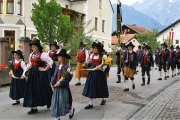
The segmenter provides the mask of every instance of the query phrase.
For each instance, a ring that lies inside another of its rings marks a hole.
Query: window
[[[14,0],[7,0],[7,14],[13,14],[14,12]]]
[[[6,9],[7,14],[13,14],[14,12],[14,0],[7,0],[7,11]],[[0,0],[0,13],[2,13],[3,9],[3,0]]]
[[[64,7],[68,9],[68,5],[64,5],[66,6]]]
[[[99,8],[102,9],[102,0],[99,0]]]
[[[37,34],[31,34],[31,40],[34,40],[32,39],[37,38]]]
[[[179,44],[179,40],[176,40],[176,44]]]
[[[31,9],[32,9],[31,11],[33,14],[34,8],[35,10],[34,5],[36,3],[32,3],[31,7],[32,5]]]
[[[105,26],[105,20],[102,20],[102,32],[104,32]]]
[[[97,30],[98,24],[98,19],[99,18],[95,17],[95,30]]]
[[[17,0],[17,13],[18,15],[22,15],[22,0]]]

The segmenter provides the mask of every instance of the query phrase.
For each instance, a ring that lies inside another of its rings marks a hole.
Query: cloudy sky
[[[136,2],[140,2],[144,0],[120,0],[122,4],[130,5]],[[117,0],[111,0],[112,4],[115,3],[117,3]]]

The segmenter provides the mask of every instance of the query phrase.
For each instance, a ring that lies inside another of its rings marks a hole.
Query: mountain
[[[162,25],[151,17],[148,16],[138,11],[132,7],[126,5],[122,5],[122,18],[123,20],[122,25],[125,24],[137,24],[135,25],[140,26],[148,29],[149,30],[155,26],[159,28],[159,31],[163,29],[164,28],[166,27]],[[114,10],[113,19],[113,31],[117,30],[116,29],[116,6],[117,8],[116,4],[112,4]]]
[[[142,0],[141,2],[137,2],[130,6],[132,7],[138,11],[144,13],[144,14],[153,18],[157,21],[163,25],[167,26],[171,24],[177,20],[180,19],[180,1],[178,0]]]

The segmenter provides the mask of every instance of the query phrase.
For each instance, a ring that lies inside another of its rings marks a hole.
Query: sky
[[[120,0],[122,4],[131,5],[136,2],[142,2],[144,0]],[[117,0],[111,0],[112,4],[115,3],[117,3]]]

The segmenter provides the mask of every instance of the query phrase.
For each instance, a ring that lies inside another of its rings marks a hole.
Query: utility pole
[[[117,12],[116,19],[116,27],[117,25],[116,30],[116,34],[118,38],[118,40],[119,46],[121,44],[120,37],[122,30],[121,29],[122,15],[121,8],[121,4],[120,0],[117,0],[117,7],[116,11],[117,9],[116,14]]]

